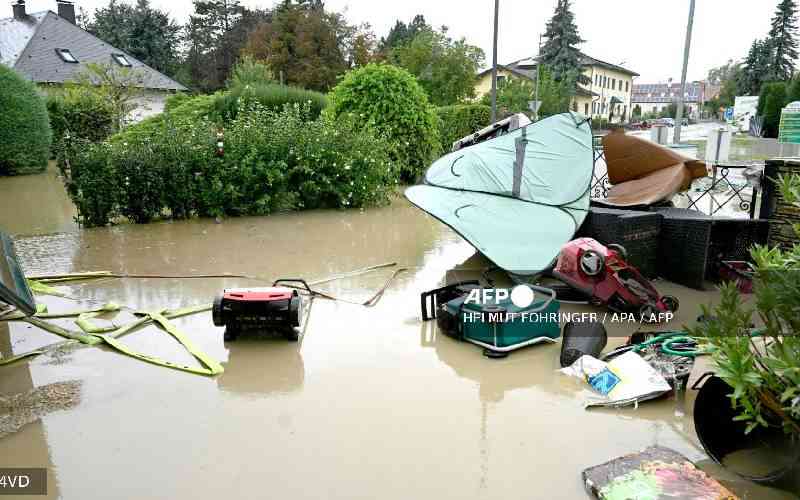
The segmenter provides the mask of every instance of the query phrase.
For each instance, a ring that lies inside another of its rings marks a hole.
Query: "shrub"
[[[165,101],[164,112],[170,112],[192,99],[192,96],[186,93],[182,92],[177,92],[167,97]]]
[[[348,73],[330,93],[330,114],[335,117],[351,114],[355,119],[360,120],[367,126],[372,127],[392,142],[392,157],[400,168],[400,173],[404,181],[413,181],[440,152],[438,121],[434,108],[429,104],[427,96],[414,77],[406,70],[389,65],[372,63]]]
[[[205,123],[209,120],[215,121],[215,116],[213,112],[213,107],[217,94],[212,95],[202,95],[194,97],[186,97],[170,98],[178,100],[176,106],[174,102],[170,109],[160,114],[148,118],[126,128],[121,132],[111,137],[111,142],[133,142],[151,135],[160,133],[165,127],[170,130],[179,129],[190,129],[200,122]]]
[[[795,245],[789,249],[758,247],[751,250],[751,259],[755,263],[754,292],[753,300],[744,301],[734,283],[722,285],[720,303],[716,308],[702,307],[703,315],[710,320],[688,330],[691,335],[706,339],[710,347],[717,374],[732,387],[731,404],[739,414],[733,419],[747,424],[746,433],[760,427],[781,427],[791,440],[800,438],[800,345],[798,311],[800,307],[800,293],[797,286],[797,274],[800,270],[800,246]],[[783,198],[795,208],[800,210],[800,176],[779,177],[777,184]],[[751,326],[755,315],[764,324],[755,336]],[[800,238],[800,224],[794,228],[796,236]]]
[[[764,118],[763,127],[763,133],[765,137],[775,138],[778,137],[782,108],[787,104],[786,84],[782,82],[766,83],[762,92],[764,100],[763,113]]]
[[[49,156],[52,134],[44,99],[39,95],[35,86],[7,67],[0,65],[0,175],[14,175],[41,172],[46,168]]]
[[[491,120],[491,107],[480,104],[465,104],[440,107],[436,109],[439,120],[439,132],[442,151],[450,151],[453,143],[458,140],[489,125]]]
[[[114,122],[114,112],[109,103],[90,86],[72,85],[51,92],[46,99],[50,123],[53,131],[53,145],[55,150],[67,133],[71,138],[83,139],[93,142],[101,141],[108,137],[113,132]]]
[[[214,104],[214,111],[219,118],[225,121],[229,121],[235,119],[240,109],[246,108],[253,103],[257,103],[269,109],[281,110],[285,104],[309,104],[311,116],[315,119],[328,104],[326,96],[318,92],[307,90],[297,87],[282,85],[275,83],[263,83],[250,85],[235,85],[227,92],[218,95]]]
[[[115,169],[114,163],[110,161],[113,148],[108,142],[94,144],[83,139],[65,140],[59,154],[58,161],[68,193],[76,207],[78,214],[78,221],[87,226],[98,226],[106,224],[118,216],[118,204],[121,189]]]
[[[131,135],[129,141],[114,140],[95,145],[69,146],[59,164],[63,167],[68,190],[78,209],[80,221],[87,225],[105,225],[121,215],[134,222],[145,222],[161,216],[180,218],[191,216],[264,215],[285,209],[361,207],[386,201],[396,181],[396,173],[389,156],[389,145],[370,130],[346,120],[335,120],[329,117],[313,119],[309,106],[292,105],[278,111],[252,104],[225,128],[223,157],[216,155],[216,127],[207,119],[200,119],[192,125],[175,127],[166,121],[146,135]]]

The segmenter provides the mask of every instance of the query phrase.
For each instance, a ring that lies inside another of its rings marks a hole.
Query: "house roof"
[[[632,102],[645,103],[670,103],[676,100],[680,93],[681,89],[680,83],[663,83],[661,84],[637,84],[633,86],[632,95]],[[686,91],[684,98],[684,102],[699,102],[703,100],[704,88],[699,82],[687,82]]]
[[[26,20],[11,18],[0,20],[0,62],[13,68],[28,79],[38,83],[64,83],[73,80],[84,71],[88,63],[107,64],[116,65],[111,54],[123,54],[130,63],[137,82],[137,87],[160,90],[187,90],[186,87],[121,50],[116,48],[50,11],[46,11],[28,15]],[[66,62],[58,54],[56,49],[68,49],[77,60],[78,64]]]
[[[535,68],[531,69],[504,65],[498,65],[498,69],[505,70],[520,77],[528,79],[535,82],[537,77],[537,72]],[[578,86],[576,92],[577,95],[592,97],[599,95],[595,93]],[[491,72],[491,68],[483,71],[476,76],[481,77],[490,72]]]
[[[582,66],[599,66],[633,76],[641,76],[637,73],[621,66],[597,59],[580,52],[581,61],[580,62]],[[528,69],[533,68],[538,64],[538,59],[537,55],[532,57],[527,57],[510,63],[509,66],[517,68],[524,68]]]

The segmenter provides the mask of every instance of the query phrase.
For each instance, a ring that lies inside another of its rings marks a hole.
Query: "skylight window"
[[[57,48],[56,52],[63,61],[69,63],[77,63],[79,62],[75,56],[73,55],[69,49],[65,49]]]
[[[123,67],[129,67],[133,66],[131,64],[125,56],[126,55],[120,54],[115,54],[117,53],[111,55],[114,61],[118,64]]]

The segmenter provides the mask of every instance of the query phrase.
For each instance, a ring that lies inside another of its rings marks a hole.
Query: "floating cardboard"
[[[684,456],[668,448],[653,446],[639,453],[630,454],[584,470],[582,476],[588,492],[596,498],[603,500],[647,499],[696,500],[738,500],[738,497],[704,472],[700,470]]]
[[[602,139],[609,179],[612,185],[607,198],[601,203],[613,206],[626,206],[651,205],[670,200],[676,194],[689,188],[693,179],[707,176],[707,170],[704,162],[687,158],[665,147],[641,138],[626,135],[622,129],[617,129]]]

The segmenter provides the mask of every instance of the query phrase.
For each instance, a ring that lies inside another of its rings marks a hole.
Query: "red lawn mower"
[[[679,305],[678,299],[672,296],[662,296],[649,281],[637,269],[626,262],[627,253],[621,245],[603,245],[591,238],[581,238],[569,242],[562,248],[556,264],[549,274],[579,293],[589,298],[590,302],[605,305],[616,312],[638,312],[642,318],[659,318],[659,314],[677,312]]]
[[[212,319],[215,326],[226,326],[224,341],[234,341],[243,329],[266,329],[280,331],[291,341],[298,341],[303,312],[304,298],[293,284],[301,284],[309,294],[314,294],[303,279],[281,279],[274,282],[272,287],[227,289],[213,301]],[[281,283],[289,286],[279,286]]]

